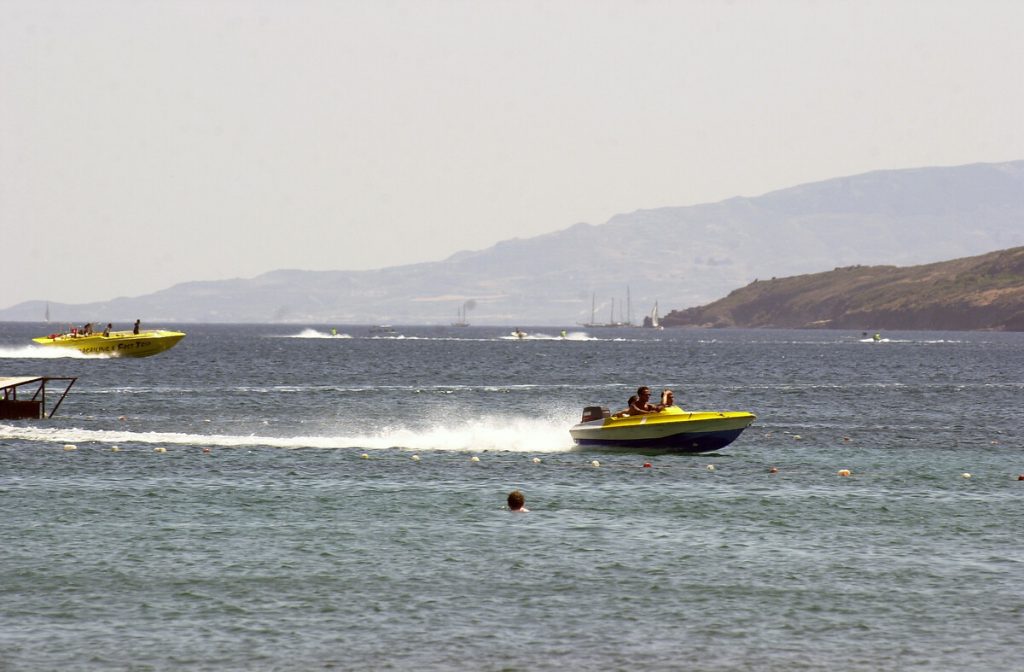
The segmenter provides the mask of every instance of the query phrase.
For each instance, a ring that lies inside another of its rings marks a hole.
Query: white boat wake
[[[314,329],[308,328],[297,334],[284,336],[287,338],[314,339],[330,339],[334,338],[343,339],[349,339],[353,336],[343,333],[325,333]]]
[[[0,359],[63,359],[67,358],[82,359],[110,359],[108,355],[85,354],[73,348],[60,348],[40,346],[21,346],[17,347],[0,347]]]
[[[398,449],[419,451],[548,453],[568,451],[574,446],[566,428],[571,424],[571,418],[543,419],[524,418],[481,418],[457,424],[440,423],[421,429],[401,427],[389,428],[366,434],[330,434],[319,436],[278,437],[258,435],[233,435],[166,432],[141,432],[126,430],[100,430],[0,424],[0,442],[7,440],[28,441],[62,448],[66,444],[108,450],[113,447],[150,446],[215,447],[229,448],[248,447],[265,447],[289,449],[349,449],[372,450]]]

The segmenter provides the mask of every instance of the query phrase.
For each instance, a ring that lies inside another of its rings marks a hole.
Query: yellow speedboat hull
[[[155,355],[165,351],[177,344],[186,334],[182,332],[163,330],[148,330],[135,334],[131,331],[115,331],[106,336],[99,334],[82,335],[64,334],[52,334],[48,336],[33,338],[34,343],[47,346],[73,348],[85,354],[96,355],[105,355],[113,357],[143,357]]]
[[[645,452],[699,453],[715,451],[732,443],[757,418],[753,413],[730,411],[686,411],[674,406],[654,414],[619,417],[602,416],[582,421],[569,430],[576,445],[616,449],[638,450]]]

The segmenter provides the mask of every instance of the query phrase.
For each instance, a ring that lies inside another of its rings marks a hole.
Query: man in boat
[[[140,331],[140,319],[137,319],[134,324],[133,330],[133,334],[138,335]]]
[[[112,329],[112,324],[108,323],[102,333],[103,338],[104,337],[109,337],[111,329]]]
[[[650,414],[659,412],[659,408],[649,402],[651,392],[649,387],[645,386],[641,386],[637,391],[636,400],[630,402],[629,411],[629,416]]]

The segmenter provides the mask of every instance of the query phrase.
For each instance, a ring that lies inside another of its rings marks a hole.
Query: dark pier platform
[[[27,377],[0,377],[0,419],[5,420],[28,419],[41,419],[52,418],[78,377],[31,376]],[[68,383],[48,414],[46,410],[46,398],[47,384],[52,381],[65,381]]]

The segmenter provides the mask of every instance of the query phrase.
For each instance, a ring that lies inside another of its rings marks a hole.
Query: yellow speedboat
[[[638,449],[644,452],[699,453],[715,451],[732,443],[757,417],[748,412],[722,411],[686,411],[676,406],[670,406],[656,413],[632,416],[612,417],[606,407],[591,406],[584,409],[582,421],[569,430],[576,445],[618,449]]]
[[[75,333],[56,333],[41,337],[33,338],[34,342],[41,345],[72,348],[86,354],[95,355],[106,355],[114,357],[144,357],[154,355],[169,349],[187,335],[182,332],[164,330],[144,330],[136,334],[132,331],[112,331],[107,335],[96,333],[86,335]]]

